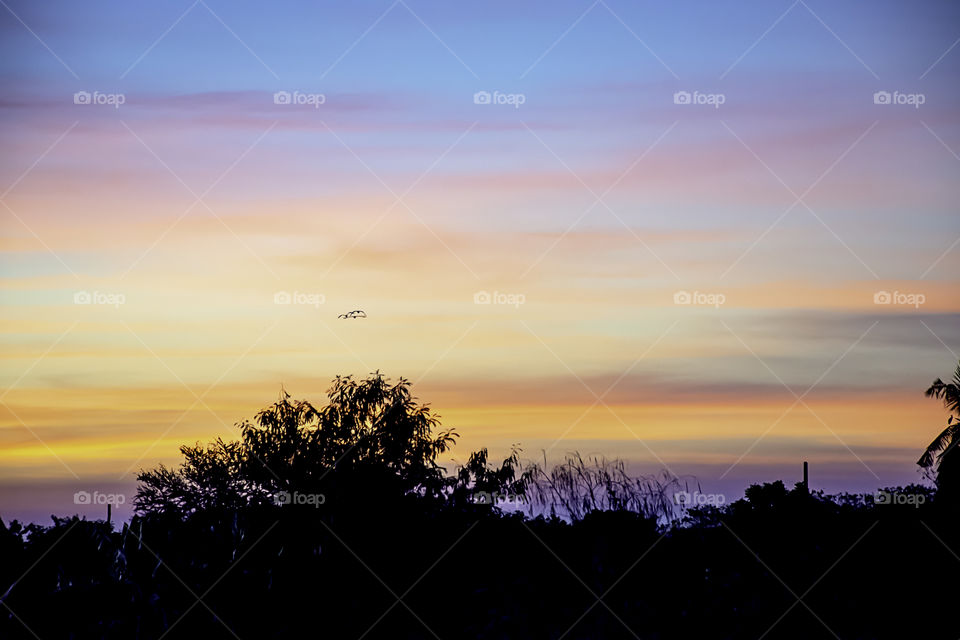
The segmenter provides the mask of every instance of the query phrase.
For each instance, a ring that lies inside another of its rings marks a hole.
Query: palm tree
[[[951,383],[945,383],[938,377],[925,392],[925,396],[941,400],[947,410],[951,412],[946,428],[928,445],[924,453],[918,461],[918,465],[926,470],[936,466],[936,481],[939,493],[943,493],[945,488],[949,494],[960,484],[960,456],[956,453],[960,444],[960,393],[960,363],[958,363]]]

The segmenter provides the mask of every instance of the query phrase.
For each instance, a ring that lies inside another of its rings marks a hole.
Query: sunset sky
[[[124,492],[132,499],[136,470],[179,461],[178,445],[239,436],[234,425],[275,400],[282,384],[293,396],[319,403],[336,374],[403,376],[461,437],[453,461],[484,445],[499,457],[517,442],[528,459],[558,461],[569,451],[624,458],[636,474],[668,470],[735,499],[750,482],[799,479],[802,460],[809,460],[814,489],[864,491],[918,480],[914,461],[945,423],[945,411],[922,393],[934,378],[949,376],[960,353],[960,6],[951,2],[527,2],[238,3],[221,0],[75,3],[2,0],[0,4],[0,221],[3,348],[0,363],[0,517],[47,521],[49,514],[100,513],[74,504],[74,491]],[[337,319],[352,308],[366,310],[366,319]]]

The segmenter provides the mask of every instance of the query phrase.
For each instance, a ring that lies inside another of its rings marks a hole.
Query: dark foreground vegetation
[[[324,408],[282,397],[241,429],[242,440],[183,448],[183,465],[142,472],[135,502],[139,515],[118,529],[108,522],[55,517],[53,525],[0,525],[0,638],[444,638],[958,638],[960,630],[957,613],[960,537],[951,464],[960,367],[955,382],[930,387],[952,414],[947,427],[920,461],[935,485],[889,488],[872,495],[829,496],[776,482],[748,487],[745,498],[729,504],[689,506],[695,483],[667,476],[631,478],[619,463],[573,457],[553,469],[521,464],[517,453],[494,465],[481,450],[450,475],[437,462],[455,441],[426,406],[416,403],[405,381],[336,379]]]

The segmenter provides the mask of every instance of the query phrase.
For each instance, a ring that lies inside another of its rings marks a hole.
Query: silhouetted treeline
[[[777,482],[749,487],[744,498],[728,504],[694,499],[698,488],[671,476],[631,478],[620,463],[571,457],[553,469],[522,465],[517,451],[495,466],[481,449],[450,475],[436,462],[456,439],[427,407],[416,403],[405,380],[392,385],[379,374],[362,381],[337,377],[323,408],[282,398],[241,428],[241,441],[183,448],[183,465],[141,472],[136,504],[139,514],[118,529],[105,522],[56,517],[52,526],[10,524],[0,528],[0,638],[491,638],[957,638],[960,632],[955,611],[960,542],[954,502],[923,485],[884,489],[873,495],[826,495]]]

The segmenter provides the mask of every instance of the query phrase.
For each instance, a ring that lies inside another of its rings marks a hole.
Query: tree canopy
[[[198,444],[181,446],[184,461],[174,470],[163,465],[139,473],[135,507],[141,514],[160,513],[188,514],[208,510],[225,510],[279,503],[277,497],[295,495],[322,496],[336,504],[379,503],[413,497],[429,501],[470,503],[472,492],[522,492],[522,481],[517,474],[519,463],[516,450],[497,468],[488,467],[486,449],[473,453],[457,474],[450,476],[438,461],[456,442],[458,433],[441,427],[439,416],[412,395],[410,381],[400,378],[395,384],[378,372],[361,381],[349,376],[337,376],[327,392],[328,403],[319,408],[305,400],[294,400],[284,389],[276,402],[240,425],[240,441],[218,440],[206,446]]]

